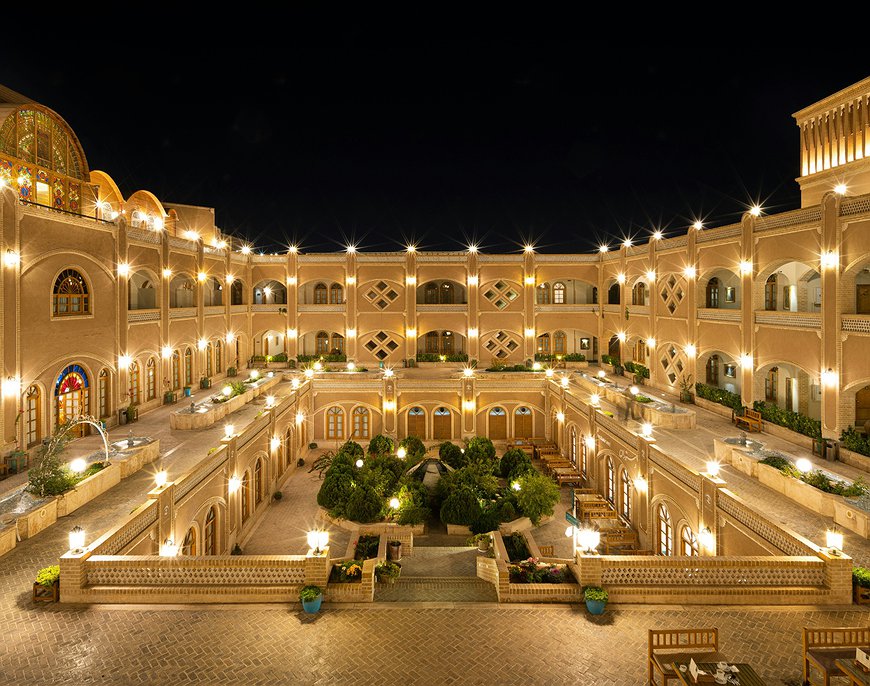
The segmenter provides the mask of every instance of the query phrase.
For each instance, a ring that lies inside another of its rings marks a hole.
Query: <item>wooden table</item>
[[[688,663],[678,663],[674,662],[674,670],[680,682],[686,686],[696,686],[696,684],[716,684],[714,677],[717,670],[716,663],[696,663],[699,669],[708,673],[704,676],[700,677],[697,682],[693,680],[688,670],[684,672],[679,670],[679,664],[685,664],[688,668]],[[739,671],[735,674],[731,675],[736,677],[740,686],[765,686],[765,682],[761,679],[750,665],[745,663],[729,663],[729,664],[737,667]],[[730,685],[734,682],[728,682]]]
[[[837,659],[835,662],[836,666],[849,678],[851,684],[857,686],[866,686],[870,685],[870,672],[865,672],[861,667],[857,665],[855,659]]]

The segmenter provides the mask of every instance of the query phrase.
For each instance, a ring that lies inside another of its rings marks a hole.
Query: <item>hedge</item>
[[[821,439],[821,420],[815,420],[801,414],[783,409],[774,404],[762,401],[755,401],[752,408],[760,412],[764,420],[784,427],[814,439]]]
[[[730,408],[736,411],[742,410],[743,406],[741,396],[732,392],[715,387],[700,382],[695,384],[696,395],[701,398],[717,403]]]

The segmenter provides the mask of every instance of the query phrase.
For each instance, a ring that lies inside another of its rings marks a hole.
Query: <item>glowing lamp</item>
[[[564,376],[560,378],[560,383],[563,388],[568,388],[570,381],[568,377]]]
[[[304,376],[308,379],[309,379],[313,378],[314,374],[314,369],[310,368],[308,368],[304,370]]]
[[[639,388],[635,385],[634,385],[629,388],[629,392],[632,396],[636,396],[639,392]]]
[[[656,340],[657,339],[650,337],[646,339],[646,344],[648,348],[650,348],[654,349],[656,345]]]
[[[396,405],[395,401],[389,400],[384,400],[382,404],[384,412],[390,412],[396,409]]]
[[[314,530],[307,532],[307,541],[308,545],[312,550],[315,555],[319,555],[323,549],[328,545],[329,539],[329,532],[324,530]]]
[[[632,247],[633,243],[633,242],[630,238],[626,238],[622,243],[623,247],[628,248]]]
[[[77,525],[71,529],[68,536],[69,548],[72,553],[82,553],[85,546],[85,539],[86,533],[84,529]]]
[[[575,530],[573,526],[568,526],[565,531],[565,536],[569,538],[573,537],[575,532]]]
[[[758,205],[753,205],[749,210],[749,214],[754,217],[756,217],[756,218],[760,216],[762,212],[762,208]]]
[[[273,378],[274,377],[274,373],[273,371],[269,371],[267,374],[268,379],[269,378]]]
[[[250,379],[255,380],[259,378],[260,374],[255,368],[253,371],[252,369],[249,375]]]
[[[467,277],[467,282],[469,286],[474,285],[476,286],[478,283],[478,276],[474,275],[471,275]]]
[[[693,223],[692,228],[696,230],[702,230],[703,228],[703,224],[701,221],[697,221]]]
[[[535,329],[533,328],[525,328],[524,332],[525,332],[526,337],[534,337],[535,333]]]
[[[172,357],[173,351],[173,349],[169,346],[163,346],[161,350],[161,354],[164,359],[168,359]]]
[[[201,283],[205,282],[208,277],[208,275],[204,272],[198,272],[197,276],[197,280]]]
[[[705,549],[715,551],[716,544],[714,535],[709,527],[705,527],[700,530],[698,538],[700,543]]]
[[[624,343],[625,342],[627,337],[625,332],[618,332],[617,335],[618,340],[622,343]]]
[[[564,412],[560,411],[556,413],[556,417],[559,422],[564,422],[565,420],[565,416]]]
[[[291,381],[291,386],[294,390],[299,388],[300,384],[300,381],[298,377],[294,377]]]
[[[271,287],[267,286],[263,289],[264,294],[267,298],[271,296],[273,291],[272,291]]]
[[[606,375],[606,373],[604,370],[600,370],[597,374],[597,375],[600,379],[604,379]]]
[[[166,538],[160,546],[159,555],[162,557],[176,557],[178,554],[179,547],[172,538]]]
[[[514,491],[518,491],[517,492],[521,490],[521,486],[518,481],[514,481],[515,482],[512,482],[511,487]]]
[[[813,466],[810,460],[806,458],[800,458],[795,462],[795,466],[800,472],[805,473],[812,472]]]
[[[594,393],[590,395],[590,403],[593,405],[598,405],[600,401],[600,395],[596,393]]]
[[[406,245],[406,252],[411,253],[415,253],[416,251],[416,246],[412,245],[408,245],[407,247]]]
[[[532,245],[528,245],[528,244],[524,246],[524,252],[528,254],[529,253],[533,253],[534,251],[534,246]]]
[[[842,196],[846,195],[848,189],[847,188],[846,184],[842,183],[838,183],[834,188],[834,193],[838,195]]]
[[[524,283],[527,285],[535,285],[535,277],[533,276],[526,276],[524,279]]]
[[[295,339],[297,336],[297,329],[293,328],[288,328],[286,334],[288,338]]]
[[[540,371],[542,368],[542,363],[535,361],[532,366],[533,371]]]
[[[683,271],[685,278],[692,279],[696,277],[697,271],[694,266],[686,266]]]
[[[386,368],[384,371],[384,377],[386,378],[390,378],[394,376],[394,371],[390,368]]]
[[[287,279],[287,284],[289,285],[296,286],[298,282],[298,280],[296,276],[288,276]]]
[[[830,368],[829,368],[821,373],[821,377],[822,383],[826,386],[836,386],[838,381],[838,374]]]
[[[227,242],[224,240],[219,240],[216,245],[217,248],[221,250],[225,250],[228,246]]]
[[[206,349],[208,342],[205,338],[200,338],[197,343],[197,346],[198,350],[202,351]]]
[[[132,362],[132,357],[125,354],[118,357],[118,367],[121,369],[128,369]]]
[[[154,217],[152,224],[153,230],[158,231],[162,231],[164,227],[164,220],[159,217]]]
[[[354,328],[348,328],[350,329],[346,329],[346,333],[347,337],[351,338],[356,336],[356,329]]]
[[[130,272],[130,266],[127,262],[123,262],[118,264],[117,268],[117,272],[119,276],[123,277],[127,277]]]
[[[225,280],[227,284],[231,284],[234,282],[235,278],[233,274],[226,274],[225,279]]]
[[[390,508],[395,510],[399,508],[401,504],[399,499],[396,497],[394,497],[390,499],[389,504]]]
[[[357,468],[362,468],[364,465],[364,461],[360,458],[356,460],[355,464]]]
[[[288,248],[289,253],[292,254],[297,254],[298,252],[298,247],[295,245],[290,245]]]
[[[184,238],[190,241],[198,241],[200,237],[199,233],[191,230],[184,231]]]
[[[168,480],[168,475],[166,470],[159,470],[155,475],[155,484],[156,488],[163,488],[166,484]]]
[[[842,533],[837,531],[828,530],[826,533],[826,546],[829,550],[829,552],[841,553],[843,549],[844,538]]]
[[[224,428],[226,438],[231,438],[235,432],[235,428],[233,424],[226,424]]]
[[[831,251],[827,251],[822,253],[820,259],[821,267],[825,269],[836,268],[839,263],[839,257],[838,253]]]
[[[706,469],[708,474],[712,477],[718,477],[720,470],[720,463],[717,461],[708,461],[706,464]]]
[[[346,251],[348,254],[352,254],[356,253],[357,249],[355,245],[350,245],[346,246]]]
[[[651,437],[653,430],[653,425],[647,422],[642,424],[641,429],[642,436],[647,437]]]
[[[476,244],[472,244],[468,246],[467,251],[472,254],[476,254],[478,252],[478,248]]]
[[[648,491],[648,483],[647,479],[641,476],[637,476],[633,481],[633,485],[635,489],[640,493],[644,493]]]
[[[267,395],[266,398],[266,407],[269,408],[273,407],[275,404],[276,399],[274,395]]]
[[[582,529],[578,532],[577,537],[578,543],[583,551],[584,551],[588,554],[594,554],[600,543],[601,537],[600,532],[590,529]]]
[[[352,285],[356,283],[356,278],[353,276],[350,276],[346,277],[346,282],[348,285]]]
[[[656,278],[656,272],[653,270],[651,270],[646,272],[646,279],[650,282],[654,282]]]
[[[693,344],[688,344],[684,347],[684,351],[688,357],[695,357],[697,350],[696,346]]]
[[[600,245],[598,250],[599,250],[600,253],[604,253],[608,252],[609,248],[607,245]]]
[[[401,446],[397,449],[396,454],[399,459],[403,459],[406,457],[407,453],[406,449]]]
[[[164,268],[162,271],[163,277],[168,278],[172,276],[172,270],[169,268]]]
[[[297,412],[295,419],[297,424],[302,424],[300,423],[304,422],[305,416],[303,412]]]
[[[652,233],[652,238],[655,240],[661,240],[663,237],[663,233],[661,230],[657,230]]]
[[[229,493],[234,493],[239,491],[241,487],[242,483],[241,479],[237,476],[233,476],[228,479],[228,489]]]
[[[356,368],[356,366],[354,362],[348,362],[346,366],[347,371],[353,372]]]
[[[270,440],[270,447],[272,451],[276,451],[280,448],[281,444],[281,439],[278,437],[272,437]]]
[[[753,272],[753,262],[745,260],[739,263],[739,268],[742,275],[751,275]]]
[[[624,284],[626,281],[626,275],[623,273],[618,273],[616,279],[617,277],[617,282],[620,284]]]
[[[21,387],[20,379],[15,376],[8,376],[2,383],[2,393],[3,397],[9,397],[16,396],[20,393]]]
[[[3,259],[4,265],[8,267],[12,267],[17,266],[20,262],[20,254],[12,249],[7,249]]]
[[[240,250],[241,254],[246,255],[252,254],[251,253],[251,247],[247,245],[243,245]]]
[[[595,447],[595,437],[590,435],[591,436],[587,436],[584,440],[585,444],[588,449],[594,449]]]
[[[409,337],[415,337],[417,332],[415,328],[406,328],[406,335]]]
[[[467,401],[463,401],[463,408],[467,411],[474,411],[475,409],[475,401],[473,400],[465,400]]]
[[[472,377],[474,374],[474,369],[470,367],[467,367],[463,369],[463,375],[466,377]]]
[[[747,368],[752,369],[753,365],[753,358],[751,354],[745,353],[740,356],[740,366]]]
[[[87,461],[83,458],[76,458],[70,462],[69,469],[74,473],[80,473],[84,472],[87,467]]]
[[[409,276],[407,277],[406,278],[406,285],[412,286],[415,285],[417,280],[415,276]]]
[[[320,361],[316,361],[313,365],[313,370],[316,371],[322,371],[323,367],[323,365]]]
[[[545,371],[545,376],[548,378],[552,378],[554,374],[554,370],[551,368],[547,368]]]
[[[227,343],[227,344],[231,344],[235,339],[235,334],[232,332],[227,332],[225,339]]]

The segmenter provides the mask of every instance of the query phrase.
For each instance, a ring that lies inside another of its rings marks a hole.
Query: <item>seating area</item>
[[[542,439],[529,439],[529,444],[532,448],[532,459],[538,461],[542,472],[549,475],[560,486],[570,485],[579,486],[582,482],[583,478],[576,466],[567,458],[563,456],[555,443]],[[524,447],[518,445],[515,447]]]
[[[738,428],[751,432],[755,431],[758,432],[763,432],[763,420],[760,412],[744,407],[743,414],[738,414],[732,411],[732,423]]]
[[[719,637],[717,628],[705,628],[703,629],[668,629],[658,630],[650,629],[648,633],[648,662],[649,684],[665,686],[673,681],[679,683],[680,677],[674,667],[674,663],[684,663],[689,661],[717,663],[726,659],[719,652]]]
[[[829,686],[831,678],[844,676],[844,672],[837,664],[837,660],[854,660],[857,648],[870,652],[870,627],[843,627],[841,628],[803,628],[803,669],[804,683],[814,686]]]

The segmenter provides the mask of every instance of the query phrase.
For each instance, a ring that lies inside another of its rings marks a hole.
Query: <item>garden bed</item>
[[[237,410],[278,383],[281,378],[278,374],[271,378],[265,377],[250,385],[250,389],[225,401],[218,403],[207,402],[197,404],[195,413],[188,408],[176,410],[170,413],[170,428],[178,430],[189,430],[205,428],[211,426],[228,415]]]
[[[62,517],[66,516],[119,483],[121,479],[121,467],[116,464],[109,464],[90,476],[77,483],[74,487],[57,497],[57,516]]]

